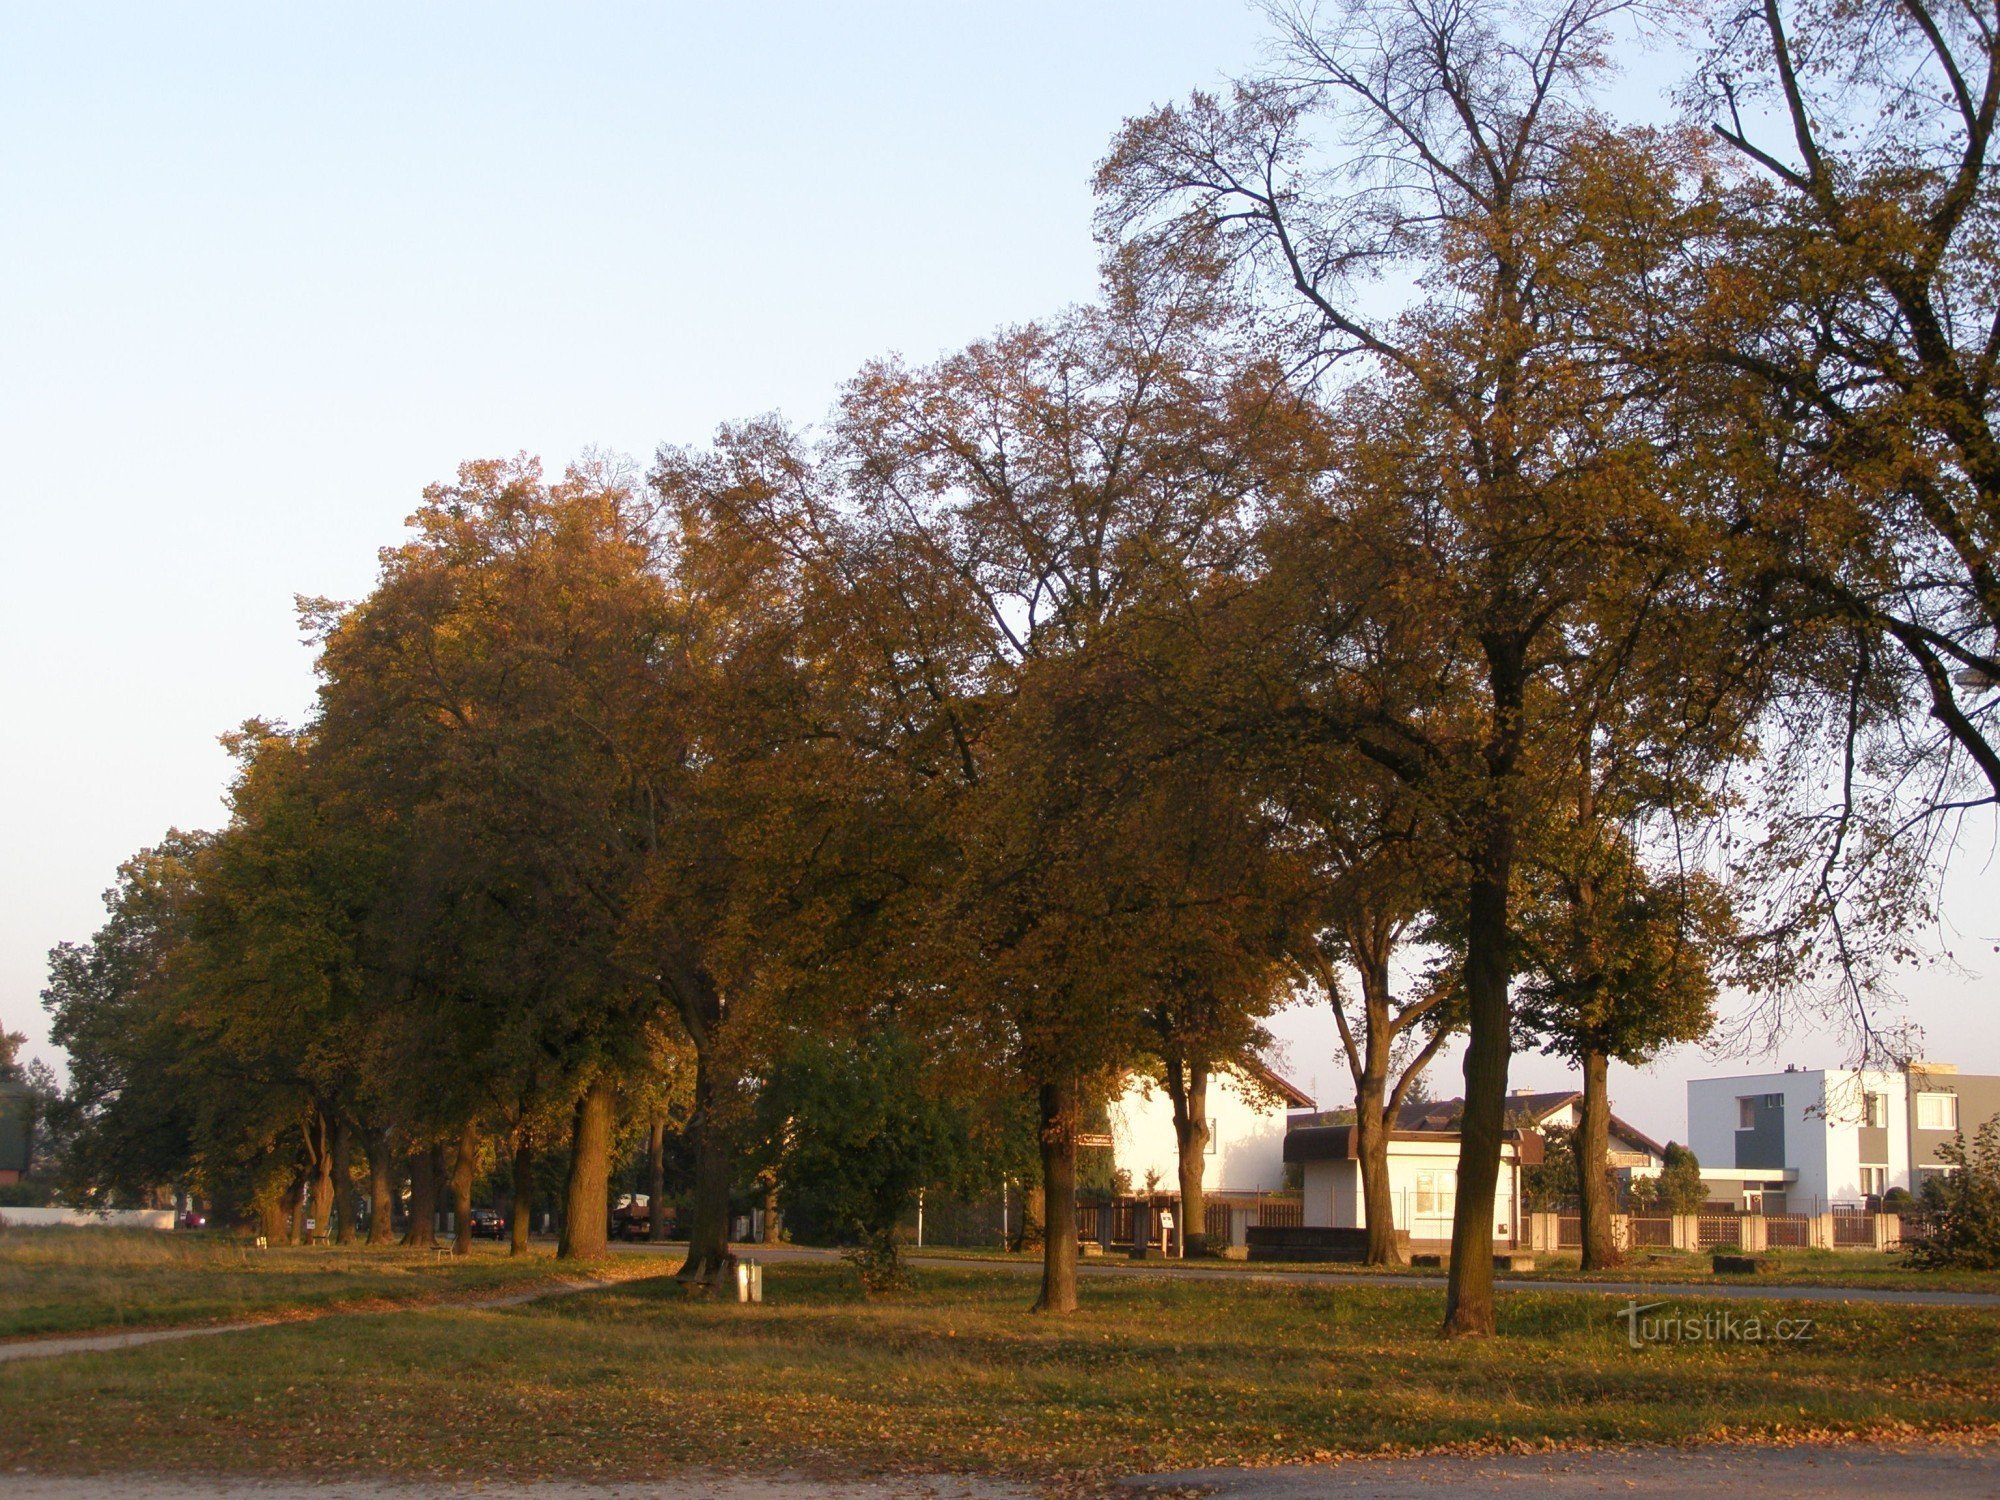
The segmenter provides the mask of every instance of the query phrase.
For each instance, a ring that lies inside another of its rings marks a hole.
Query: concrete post
[[[1631,1216],[1624,1214],[1613,1214],[1612,1219],[1612,1236],[1614,1248],[1620,1253],[1628,1253],[1632,1248]]]
[[[1675,1249],[1689,1251],[1700,1249],[1699,1236],[1698,1215],[1676,1214],[1672,1216],[1672,1242]]]
[[[1834,1249],[1834,1233],[1833,1214],[1825,1212],[1819,1212],[1810,1217],[1808,1228],[1809,1243],[1812,1248],[1823,1249]]]
[[[1152,1205],[1144,1201],[1136,1201],[1133,1206],[1133,1241],[1130,1258],[1143,1260],[1158,1254],[1152,1243],[1154,1235]]]
[[[1745,1214],[1739,1220],[1738,1248],[1745,1254],[1761,1254],[1768,1248],[1768,1224],[1763,1214]]]
[[[1901,1240],[1900,1225],[1900,1215],[1878,1213],[1873,1216],[1874,1244],[1877,1250],[1887,1250],[1899,1244]]]
[[[1553,1253],[1560,1248],[1560,1215],[1549,1212],[1532,1212],[1529,1216],[1529,1248],[1536,1253]]]
[[[1229,1243],[1231,1247],[1241,1249],[1247,1248],[1247,1231],[1254,1210],[1250,1206],[1232,1205],[1230,1211]]]

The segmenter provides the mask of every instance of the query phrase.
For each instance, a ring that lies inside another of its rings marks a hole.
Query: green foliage
[[[1707,1190],[1700,1177],[1700,1164],[1691,1149],[1677,1143],[1669,1143],[1665,1150],[1662,1170],[1656,1177],[1632,1179],[1629,1191],[1629,1206],[1636,1213],[1679,1214],[1698,1213],[1707,1203]]]
[[[1923,1269],[2000,1269],[2000,1121],[1989,1120],[1979,1128],[1969,1149],[1962,1132],[1937,1150],[1948,1170],[1925,1181],[1920,1201],[1931,1219],[1927,1231],[1910,1245],[1909,1260]]]
[[[904,1275],[896,1245],[896,1227],[913,1205],[918,1190],[954,1177],[968,1132],[963,1106],[943,1095],[919,1048],[902,1032],[884,1027],[855,1040],[807,1035],[796,1040],[775,1068],[757,1103],[764,1132],[776,1144],[775,1167],[787,1219],[796,1235],[826,1238],[853,1248],[852,1258],[867,1288],[883,1291],[903,1284]]]
[[[1579,1188],[1578,1167],[1573,1130],[1556,1125],[1544,1133],[1544,1160],[1523,1168],[1523,1192],[1529,1207],[1537,1212],[1548,1212],[1574,1206],[1578,1199]]]

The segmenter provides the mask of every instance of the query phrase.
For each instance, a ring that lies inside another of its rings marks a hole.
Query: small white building
[[[1460,1137],[1456,1127],[1391,1130],[1388,1145],[1388,1168],[1396,1228],[1417,1242],[1447,1242],[1451,1239],[1457,1187]],[[1355,1126],[1351,1123],[1315,1124],[1316,1116],[1294,1121],[1285,1146],[1286,1160],[1301,1165],[1304,1185],[1303,1222],[1308,1227],[1363,1229],[1367,1225]],[[1497,1244],[1513,1244],[1522,1231],[1524,1207],[1520,1169],[1542,1161],[1542,1137],[1532,1129],[1510,1128],[1504,1133],[1499,1180],[1494,1200],[1493,1237]]]
[[[1207,1091],[1210,1130],[1203,1190],[1212,1194],[1278,1192],[1284,1187],[1286,1130],[1290,1110],[1313,1107],[1313,1100],[1257,1059],[1249,1058],[1211,1075]],[[1129,1173],[1132,1192],[1145,1193],[1150,1174],[1159,1193],[1179,1192],[1178,1148],[1171,1102],[1163,1082],[1135,1072],[1108,1111],[1117,1167]]]

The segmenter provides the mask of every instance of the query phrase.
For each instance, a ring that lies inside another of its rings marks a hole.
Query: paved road
[[[1531,1457],[1390,1459],[1257,1470],[1215,1469],[1148,1476],[1128,1482],[1137,1493],[1194,1489],[1214,1500],[1316,1500],[1323,1496],[1367,1496],[1379,1500],[1437,1500],[1441,1497],[1490,1500],[1497,1494],[1573,1497],[1601,1495],[1674,1496],[1723,1491],[1792,1497],[1881,1497],[1885,1495],[1921,1495],[1927,1499],[2000,1496],[2000,1446],[1918,1444],[1893,1446],[1817,1444],[1797,1447],[1708,1446],[1695,1448],[1644,1448]]]
[[[380,1306],[360,1308],[333,1307],[209,1325],[134,1329],[111,1333],[26,1339],[0,1342],[0,1362],[126,1349],[159,1342],[195,1338],[334,1317],[381,1313],[386,1310]],[[619,1284],[614,1280],[589,1278],[561,1281],[494,1296],[408,1303],[398,1310],[415,1311],[442,1307],[491,1309],[508,1307]]]
[[[1570,1292],[1611,1296],[1777,1301],[1847,1302],[1921,1306],[2000,1307],[2000,1293],[1989,1292],[1733,1282],[1537,1280],[1502,1276],[1495,1281],[1500,1290]],[[1143,1276],[1227,1281],[1233,1283],[1327,1286],[1362,1284],[1443,1290],[1441,1277],[1387,1272],[1286,1270],[1254,1271],[1226,1267],[1113,1260],[1080,1260],[1080,1276]],[[904,1257],[909,1264],[945,1269],[984,1270],[1038,1277],[1040,1263],[1025,1260],[916,1254]],[[737,1246],[738,1254],[768,1261],[837,1259],[837,1252],[797,1246]],[[640,1244],[618,1246],[628,1253],[671,1253],[678,1259],[684,1247]]]
[[[2000,1496],[2000,1446],[1929,1443],[1890,1446],[1821,1444],[1783,1448],[1744,1447],[1648,1448],[1532,1457],[1377,1459],[1332,1464],[1254,1469],[1212,1469],[1134,1477],[1124,1482],[1133,1497],[1198,1493],[1214,1500],[1316,1500],[1323,1496],[1366,1496],[1381,1500],[1492,1500],[1495,1495],[1573,1496],[1679,1496],[1710,1491],[1852,1500],[1879,1500],[1882,1495],[1919,1494],[1930,1500]],[[973,1476],[930,1475],[843,1479],[691,1473],[668,1480],[604,1484],[567,1482],[438,1484],[320,1477],[267,1480],[188,1479],[154,1475],[34,1476],[0,1470],[0,1491],[11,1500],[207,1500],[564,1500],[1031,1500],[1036,1487]]]

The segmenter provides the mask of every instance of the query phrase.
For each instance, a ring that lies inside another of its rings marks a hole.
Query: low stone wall
[[[60,1227],[106,1227],[172,1230],[176,1224],[173,1210],[110,1210],[95,1212],[55,1207],[0,1207],[0,1227],[15,1228]]]

